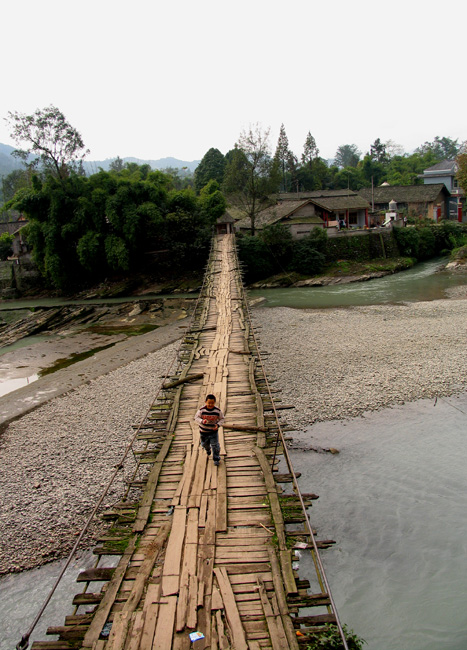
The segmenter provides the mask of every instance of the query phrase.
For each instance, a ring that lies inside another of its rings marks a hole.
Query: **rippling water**
[[[427,301],[446,298],[448,289],[467,284],[467,274],[439,270],[447,260],[439,258],[422,263],[406,271],[365,282],[358,282],[347,284],[316,287],[253,290],[248,292],[249,298],[264,297],[266,306],[272,307],[281,306],[297,308],[321,308],[336,307],[418,301]]]
[[[296,438],[304,445],[333,446],[341,450],[339,455],[292,451],[295,470],[301,472],[300,485],[303,492],[314,492],[320,495],[310,511],[312,525],[318,529],[318,538],[331,538],[337,541],[336,546],[321,553],[341,620],[367,641],[369,650],[464,650],[467,646],[467,439],[467,395],[447,400],[424,400],[343,422],[318,423]],[[311,560],[307,557],[301,559],[302,572],[312,574]]]

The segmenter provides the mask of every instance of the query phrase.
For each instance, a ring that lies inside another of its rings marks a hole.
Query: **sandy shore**
[[[83,377],[78,364],[49,376],[63,393],[47,401],[9,424],[0,440],[2,471],[0,475],[0,524],[1,530],[0,573],[33,567],[64,555],[74,543],[74,539],[120,458],[132,433],[132,424],[138,423],[149,406],[174,355],[176,344],[150,350],[143,347],[143,336],[124,341],[127,352],[113,356],[109,367],[94,362],[94,377]],[[466,389],[467,300],[453,299],[433,302],[324,310],[255,309],[255,323],[262,326],[260,337],[264,349],[273,353],[266,363],[271,376],[277,380],[273,387],[282,389],[282,400],[297,407],[285,416],[297,429],[317,421],[354,417],[368,411],[425,397],[446,396]],[[121,476],[106,499],[106,505],[120,497],[124,480]],[[90,544],[96,532],[96,527],[87,538]],[[71,390],[66,381],[75,382]]]

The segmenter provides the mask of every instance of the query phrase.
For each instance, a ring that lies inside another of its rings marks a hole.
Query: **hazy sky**
[[[339,145],[355,143],[364,154],[376,138],[395,141],[409,151],[437,135],[467,140],[465,61],[465,30],[467,7],[465,0],[452,0],[446,4],[429,0],[352,0],[287,0],[237,0],[228,4],[218,0],[137,0],[122,2],[118,0],[26,0],[8,3],[2,10],[0,118],[12,110],[28,114],[53,103],[80,132],[91,153],[88,160],[130,156],[155,159],[170,156],[185,160],[200,159],[211,146],[226,153],[234,144],[242,130],[257,122],[271,129],[271,145],[274,150],[280,127],[283,122],[293,151],[300,158],[308,130],[314,135],[322,157],[331,158]],[[0,142],[13,145],[6,122],[0,119]]]

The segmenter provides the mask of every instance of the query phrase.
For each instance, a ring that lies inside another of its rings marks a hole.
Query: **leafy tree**
[[[223,183],[225,164],[225,159],[222,153],[217,148],[210,148],[203,157],[195,171],[195,190],[199,193],[204,186],[211,180],[216,180],[219,186]]]
[[[320,244],[319,240],[312,234],[295,242],[293,248],[293,255],[291,264],[292,270],[305,275],[315,275],[321,273],[325,265],[326,259],[324,253],[319,250]]]
[[[317,157],[316,158],[301,166],[297,171],[297,176],[299,184],[301,190],[309,190],[330,189],[334,187],[334,179],[335,175],[338,171],[338,167],[329,167],[324,159]]]
[[[319,150],[316,144],[315,138],[311,134],[311,132],[308,132],[304,146],[303,153],[301,159],[303,165],[311,164],[319,155]]]
[[[370,148],[370,157],[372,161],[383,164],[387,162],[389,157],[386,151],[386,145],[382,143],[378,137]]]
[[[269,144],[269,129],[263,130],[258,124],[242,132],[237,143],[237,150],[230,158],[225,171],[223,188],[231,202],[238,206],[251,221],[251,231],[254,235],[256,217],[260,210],[269,204],[269,194],[277,190],[279,182],[277,159],[271,159]]]
[[[391,185],[402,185],[421,184],[424,182],[419,177],[426,168],[436,163],[433,153],[429,151],[423,155],[417,152],[411,155],[395,156],[391,159],[386,169],[386,181]]]
[[[27,115],[17,112],[9,112],[7,120],[12,129],[11,136],[18,146],[24,142],[25,148],[16,150],[12,153],[26,164],[31,155],[38,157],[46,170],[57,178],[62,179],[68,176],[71,168],[84,158],[89,150],[83,151],[85,146],[81,136],[77,130],[69,124],[59,109],[51,105],[43,109],[37,109],[33,115]]]
[[[264,228],[261,232],[260,237],[266,246],[279,267],[280,268],[287,263],[291,254],[293,246],[293,239],[290,229],[281,224],[274,224]]]
[[[215,224],[216,220],[224,214],[226,210],[226,200],[219,188],[219,184],[214,180],[210,180],[201,191],[199,199],[201,209],[208,223]]]
[[[458,167],[457,177],[459,184],[467,195],[467,152],[460,154],[457,159]]]
[[[426,142],[415,150],[415,153],[423,154],[431,153],[437,162],[447,159],[452,160],[456,158],[460,152],[462,145],[458,143],[458,139],[454,140],[448,137],[442,137],[436,136],[433,142],[426,141]]]
[[[356,167],[360,159],[361,152],[360,152],[355,144],[348,144],[339,146],[336,152],[335,157],[335,164],[340,167],[344,168],[349,167]]]
[[[0,235],[0,260],[6,260],[8,256],[12,254],[12,250],[13,236],[6,232]]]
[[[281,188],[283,192],[287,192],[286,175],[286,169],[288,161],[289,151],[289,144],[284,125],[282,122],[281,126],[275,153],[275,158],[279,166],[282,173],[282,186]]]
[[[355,168],[350,166],[340,170],[334,175],[334,189],[344,189],[348,188],[351,190],[357,191],[363,187],[367,186],[368,182],[364,176],[361,167]]]
[[[239,256],[243,263],[244,269],[244,279],[248,284],[256,280],[265,278],[274,274],[276,267],[274,260],[265,242],[260,237],[246,235],[237,238],[238,252]]]
[[[20,189],[27,188],[31,183],[29,170],[16,169],[6,176],[2,177],[2,198],[4,203],[11,200]]]
[[[109,167],[109,171],[120,172],[124,169],[124,161],[118,156],[110,163]]]
[[[405,152],[403,146],[396,143],[394,140],[390,139],[384,143],[385,149],[389,159],[393,158],[395,156],[403,156]]]
[[[359,164],[359,166],[363,176],[367,182],[368,185],[370,185],[373,178],[373,182],[376,186],[380,184],[385,180],[386,174],[386,169],[384,164],[371,157],[368,153]]]

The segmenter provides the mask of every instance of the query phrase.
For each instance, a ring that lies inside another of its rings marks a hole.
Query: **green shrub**
[[[413,227],[409,227],[405,228],[398,228],[394,230],[399,250],[402,257],[414,257],[418,259],[419,255],[419,249],[420,237],[418,229]]]
[[[12,254],[12,250],[13,236],[6,232],[0,236],[0,260],[6,260],[8,256]]]
[[[334,625],[327,624],[325,633],[317,634],[307,646],[307,650],[343,650],[344,648],[338,628]],[[348,629],[346,625],[344,625],[343,630],[349,650],[361,650],[366,641],[358,637],[353,631]]]
[[[321,273],[324,268],[326,259],[324,254],[319,249],[322,241],[318,238],[311,235],[294,242],[292,259],[290,267],[292,270],[305,275],[315,275]]]
[[[417,256],[419,260],[426,260],[431,258],[435,256],[436,252],[436,245],[435,238],[432,227],[424,227],[419,230],[419,239],[418,256]]]
[[[263,279],[274,274],[275,270],[274,261],[267,246],[261,238],[257,236],[251,236],[247,235],[242,237],[237,237],[238,251],[239,257],[244,266],[244,278],[247,284],[260,279]]]

